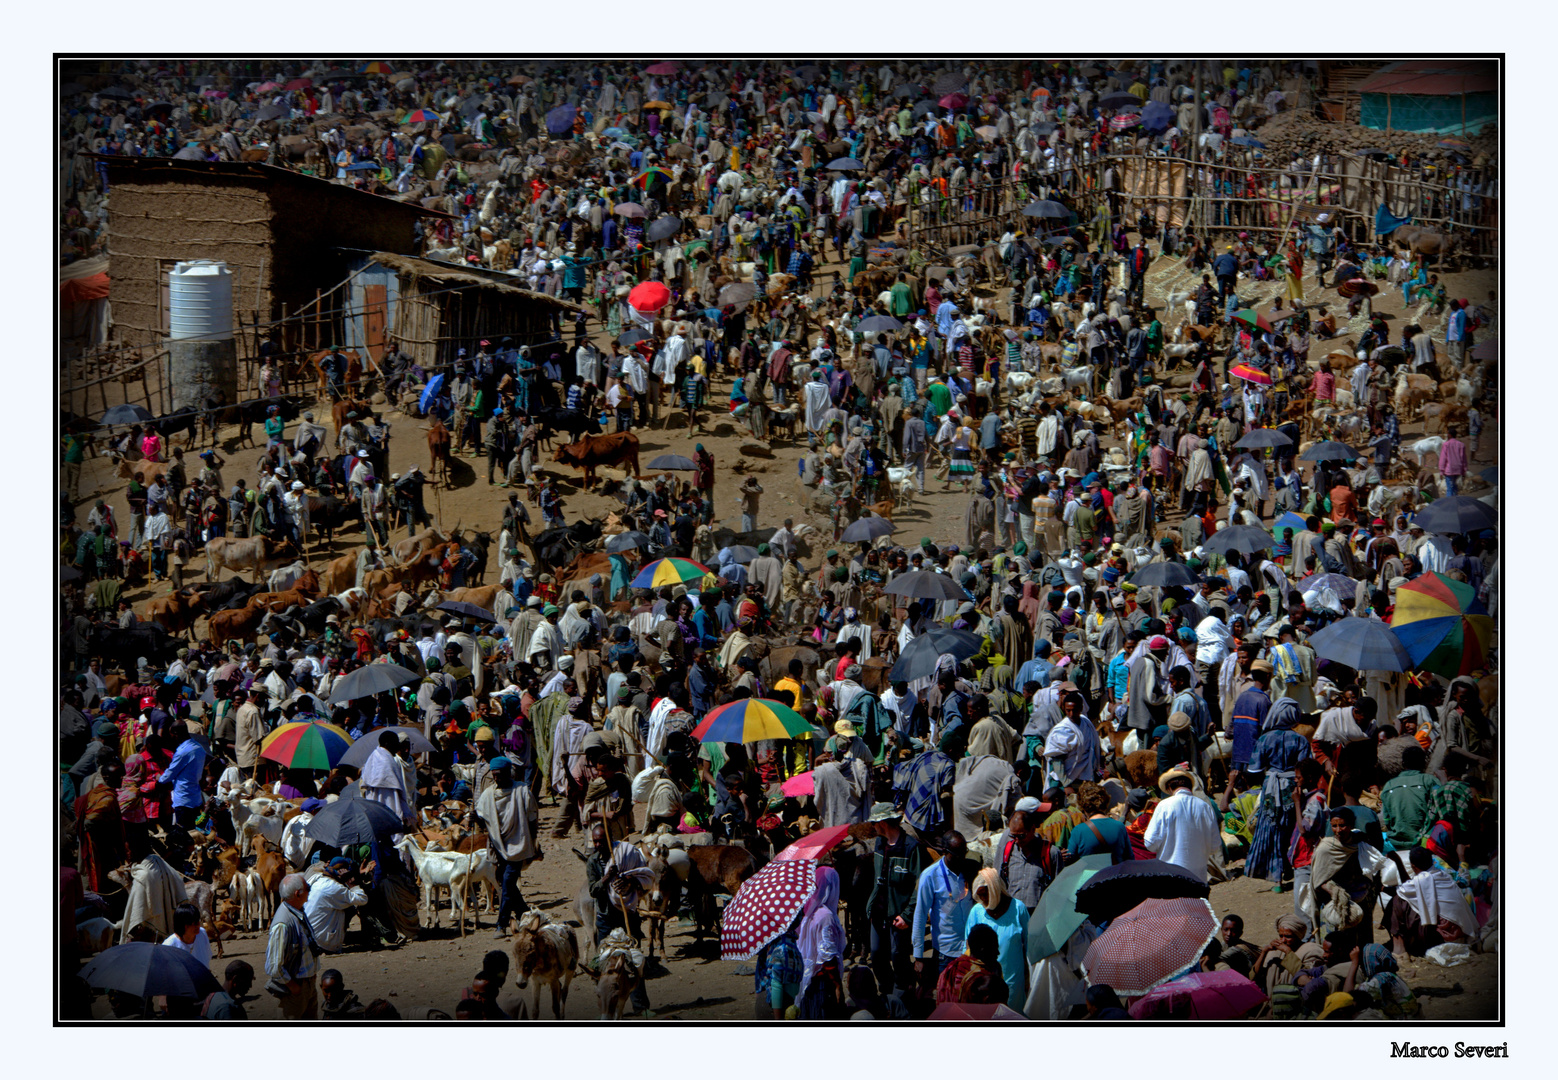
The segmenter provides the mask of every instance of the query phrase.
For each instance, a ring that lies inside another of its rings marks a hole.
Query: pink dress
[[[161,461],[162,442],[161,437],[153,432],[143,437],[141,447],[142,454],[145,459],[151,461]]]

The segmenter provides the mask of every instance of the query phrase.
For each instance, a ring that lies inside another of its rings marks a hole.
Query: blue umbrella
[[[1130,583],[1139,587],[1158,586],[1162,587],[1194,585],[1200,578],[1184,564],[1177,562],[1148,563],[1136,571],[1129,579]]]
[[[1280,536],[1282,530],[1289,528],[1293,529],[1296,534],[1307,530],[1307,522],[1305,518],[1291,511],[1286,512],[1273,523],[1272,532],[1274,536]]]
[[[405,826],[395,813],[381,803],[359,797],[339,800],[318,811],[303,829],[304,835],[330,847],[341,848],[364,843],[370,844],[405,830]]]
[[[1414,521],[1428,532],[1451,534],[1469,533],[1498,527],[1497,513],[1493,508],[1477,499],[1466,496],[1457,496],[1437,499],[1424,508],[1417,511]]]
[[[564,104],[556,107],[547,113],[545,119],[547,130],[550,134],[556,135],[565,134],[572,129],[577,110],[575,106],[570,104]]]
[[[840,535],[840,541],[848,543],[869,543],[880,537],[891,535],[897,528],[890,519],[870,514],[850,524]]]
[[[934,677],[941,655],[948,654],[961,663],[979,651],[982,640],[970,632],[937,627],[918,636],[905,647],[889,674],[889,680],[913,682]]]
[[[123,404],[111,408],[102,416],[101,423],[105,426],[123,425],[148,422],[154,419],[153,415],[145,408],[137,404]]]
[[[1236,136],[1229,140],[1232,144],[1259,149],[1265,149],[1266,145],[1262,142],[1250,136]]]
[[[830,162],[826,168],[836,171],[858,171],[864,169],[864,164],[855,159],[847,157],[841,157]]]
[[[438,397],[442,390],[445,380],[445,374],[438,374],[430,378],[424,389],[419,402],[421,412],[426,416],[429,412],[431,403]]]
[[[1173,107],[1165,103],[1150,100],[1142,110],[1140,114],[1140,123],[1144,130],[1153,133],[1165,130],[1174,123],[1175,115]]]
[[[201,999],[222,988],[208,967],[182,949],[146,942],[132,942],[110,948],[99,954],[81,970],[80,975],[91,987],[118,991],[139,998],[158,996]]]
[[[375,172],[379,171],[381,167],[377,164],[371,161],[358,161],[347,167],[347,171],[371,171]]]
[[[886,315],[877,315],[862,320],[855,328],[856,332],[864,333],[895,332],[902,329],[902,323],[894,317]]]
[[[1406,671],[1412,668],[1412,660],[1405,647],[1387,624],[1363,617],[1353,616],[1340,619],[1312,635],[1307,642],[1318,657],[1345,665],[1359,671]]]

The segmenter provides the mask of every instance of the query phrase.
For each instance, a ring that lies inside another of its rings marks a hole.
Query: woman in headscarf
[[[1302,915],[1286,914],[1276,919],[1277,936],[1258,954],[1250,978],[1269,995],[1278,987],[1292,984],[1300,971],[1310,968],[1323,959],[1323,951],[1319,943],[1303,941],[1311,928]]]
[[[1302,716],[1296,702],[1287,697],[1274,702],[1263,724],[1264,732],[1256,743],[1253,757],[1246,771],[1253,774],[1265,774],[1246,867],[1247,875],[1281,883],[1289,869],[1289,849],[1297,814],[1294,802],[1296,770],[1298,763],[1312,757],[1309,741],[1292,729]]]
[[[986,924],[973,927],[967,937],[964,954],[952,960],[942,971],[937,980],[935,994],[936,1003],[1007,1004],[1010,999],[1010,992],[999,962],[1000,941],[994,929]]]
[[[144,795],[155,791],[156,780],[149,775],[146,756],[136,753],[127,758],[124,765],[125,773],[117,792],[117,799],[127,842],[139,848],[134,842],[138,839],[144,839],[150,827]]]
[[[840,962],[846,947],[846,934],[838,915],[841,881],[838,872],[830,867],[819,867],[817,871],[817,887],[803,909],[797,937],[805,968],[801,979],[798,1003],[801,1019],[838,1019],[843,995]]]
[[[1029,913],[1023,902],[1008,895],[997,869],[987,867],[979,871],[972,890],[975,903],[969,914],[965,930],[965,941],[972,940],[976,927],[985,926],[993,930],[998,940],[997,958],[1008,990],[1007,1005],[1021,1013],[1026,999],[1026,936]]]
[[[1409,1019],[1419,1017],[1420,1006],[1408,985],[1396,974],[1398,967],[1396,959],[1384,945],[1372,943],[1351,951],[1349,968],[1341,991],[1383,1012],[1387,1019]]]
[[[118,760],[110,758],[101,764],[98,771],[102,782],[76,799],[74,809],[78,839],[80,869],[88,891],[101,893],[110,887],[109,872],[117,869],[126,862],[127,847],[118,798],[124,767]]]

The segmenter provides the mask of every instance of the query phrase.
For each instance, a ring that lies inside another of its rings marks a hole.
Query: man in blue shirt
[[[172,760],[164,770],[159,783],[173,789],[172,801],[174,820],[178,827],[186,830],[194,827],[197,816],[204,804],[204,797],[200,789],[206,753],[205,748],[198,742],[190,738],[187,726],[181,722],[170,726],[169,737],[176,747]]]
[[[1228,246],[1223,254],[1218,257],[1213,263],[1213,270],[1218,282],[1220,292],[1219,299],[1220,303],[1226,304],[1229,294],[1233,291],[1237,274],[1238,260],[1234,254],[1232,246]]]
[[[1448,305],[1450,313],[1446,323],[1446,351],[1455,366],[1460,367],[1464,362],[1466,319],[1466,313],[1460,300],[1451,300]]]
[[[926,960],[936,961],[935,976],[962,953],[964,946],[964,931],[973,902],[967,881],[979,867],[969,864],[966,839],[955,830],[949,830],[937,843],[944,857],[921,872],[918,881],[910,939],[915,971],[924,974]],[[930,939],[929,954],[926,948],[927,935]]]

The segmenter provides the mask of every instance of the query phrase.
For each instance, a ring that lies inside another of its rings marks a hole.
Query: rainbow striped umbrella
[[[1271,375],[1248,363],[1237,363],[1228,368],[1229,374],[1244,380],[1266,386],[1271,386],[1273,382]]]
[[[711,569],[693,560],[676,557],[666,557],[649,562],[630,583],[630,588],[651,589],[700,580],[704,575],[715,573]]]
[[[360,74],[364,74],[369,75],[374,74],[391,75],[394,69],[388,64],[383,62],[371,62],[360,68]]]
[[[692,732],[693,737],[705,742],[747,743],[772,739],[782,740],[809,737],[814,733],[811,725],[790,707],[778,701],[759,698],[745,698],[712,709]]]
[[[424,109],[417,109],[408,114],[401,122],[403,124],[411,124],[427,122],[436,122],[440,119],[437,113]]]
[[[294,722],[281,725],[261,741],[260,756],[280,763],[289,768],[328,770],[338,763],[354,741],[345,731],[334,724],[315,722]]]
[[[1468,583],[1456,581],[1438,573],[1429,572],[1398,588],[1391,629],[1406,649],[1415,667],[1451,678],[1469,674],[1483,667],[1494,630],[1494,623]]]

